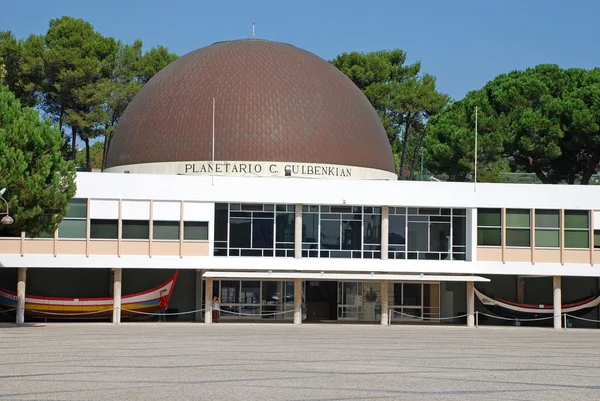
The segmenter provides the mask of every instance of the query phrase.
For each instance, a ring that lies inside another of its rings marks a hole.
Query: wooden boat
[[[25,316],[31,318],[55,319],[59,320],[72,319],[104,319],[112,317],[113,297],[87,298],[66,298],[25,295]],[[148,313],[154,313],[158,311],[160,292],[167,289],[167,299],[170,299],[178,274],[178,271],[166,282],[156,287],[146,291],[122,296],[121,301],[121,317],[149,317]],[[0,288],[0,312],[10,310],[13,314],[16,307],[17,293]]]
[[[512,302],[499,298],[493,298],[486,295],[475,288],[475,292],[478,298],[486,308],[499,315],[514,318],[529,318],[549,316],[553,316],[554,308],[552,304],[528,304]],[[600,304],[600,296],[595,295],[573,302],[561,304],[561,313],[576,315],[584,315]]]

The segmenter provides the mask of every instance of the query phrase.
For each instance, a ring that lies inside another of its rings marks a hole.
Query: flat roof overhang
[[[417,275],[413,274],[363,274],[341,273],[323,273],[289,272],[268,272],[270,271],[258,272],[222,271],[208,271],[203,274],[203,278],[224,279],[252,279],[275,280],[289,280],[298,279],[316,281],[380,281],[384,280],[391,281],[408,281],[431,282],[451,281],[452,282],[490,282],[490,279],[478,276],[466,275],[429,275],[421,274]]]

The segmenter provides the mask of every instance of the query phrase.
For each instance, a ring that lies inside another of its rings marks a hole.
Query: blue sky
[[[557,1],[553,0],[451,1],[446,0],[416,1],[353,1],[284,1],[177,1],[124,0],[116,1],[59,0],[51,1],[30,0],[26,1],[5,1],[0,7],[0,30],[12,30],[16,36],[22,38],[32,33],[45,33],[50,19],[68,15],[85,19],[103,34],[131,43],[136,38],[142,39],[146,48],[161,44],[180,55],[218,41],[250,37],[252,22],[256,23],[256,37],[289,43],[312,52],[325,59],[330,59],[343,52],[358,51],[363,52],[399,48],[407,51],[409,62],[422,61],[422,71],[437,75],[440,90],[459,100],[469,90],[479,88],[498,74],[543,63],[555,63],[563,67],[593,68],[600,65],[600,31],[597,27],[600,10],[600,1],[589,0]]]

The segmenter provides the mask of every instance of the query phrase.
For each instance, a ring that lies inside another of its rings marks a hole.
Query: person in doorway
[[[166,322],[166,318],[165,315],[168,304],[167,290],[165,289],[164,289],[160,291],[159,301],[158,316],[158,322]]]
[[[220,319],[220,305],[218,296],[214,296],[212,302],[212,319],[214,323],[219,323]]]

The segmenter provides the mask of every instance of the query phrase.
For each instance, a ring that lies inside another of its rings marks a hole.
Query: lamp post
[[[6,212],[4,213],[0,213],[0,215],[4,215],[0,221],[1,225],[9,225],[14,223],[14,219],[9,215],[9,206],[7,201],[1,196],[5,193],[6,189],[7,188],[3,188],[0,192],[0,198],[5,204],[6,208]]]

